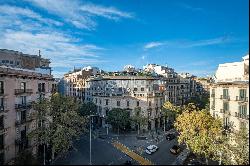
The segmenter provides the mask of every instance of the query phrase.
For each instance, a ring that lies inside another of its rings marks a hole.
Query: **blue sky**
[[[178,72],[189,72],[192,74],[200,76],[211,75],[216,71],[218,64],[228,62],[241,61],[241,57],[249,52],[249,0],[149,0],[94,0],[90,1],[70,0],[0,0],[0,48],[12,49],[31,54],[37,54],[40,48],[43,57],[51,59],[53,69],[53,73],[56,77],[60,77],[74,67],[95,66],[108,71],[121,70],[125,64],[130,64],[140,68],[148,63],[155,63],[172,67]]]

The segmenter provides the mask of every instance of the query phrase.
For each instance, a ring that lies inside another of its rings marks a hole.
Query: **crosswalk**
[[[115,142],[111,142],[113,143],[111,144],[119,150],[126,154],[136,161],[141,165],[155,165],[152,162],[145,158],[144,158],[131,150],[129,148],[117,141],[113,141]]]

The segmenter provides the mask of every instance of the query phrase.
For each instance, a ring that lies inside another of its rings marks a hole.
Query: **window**
[[[21,96],[21,104],[26,104],[27,102],[27,101],[26,98],[27,100],[26,96]]]
[[[99,103],[101,106],[102,102],[101,99],[99,99]]]
[[[137,88],[134,88],[134,91],[137,91]]]
[[[97,98],[95,98],[95,102],[97,105]]]
[[[229,118],[227,117],[225,118],[224,119],[224,126],[228,126],[229,124]]]
[[[120,106],[120,101],[117,101],[117,106]]]
[[[226,98],[228,95],[228,89],[223,89],[223,98]]]
[[[109,99],[106,99],[106,105],[110,104],[109,103]]]
[[[19,61],[16,61],[16,62],[17,67],[20,63]]]
[[[129,107],[129,101],[127,101],[127,107]]]
[[[3,150],[4,148],[4,135],[0,135],[0,150]]]
[[[13,64],[13,61],[10,61],[10,64]]]
[[[25,121],[26,119],[26,110],[22,111],[21,112],[21,121]]]
[[[2,116],[4,115],[0,116],[0,130],[4,129],[4,116]]]
[[[241,115],[245,115],[246,117],[247,113],[247,105],[240,105],[239,108],[239,114]]]
[[[246,89],[240,89],[239,92],[239,98],[242,99],[246,98]]]
[[[228,102],[224,102],[223,105],[223,109],[224,111],[228,111],[229,109],[229,103]]]
[[[0,98],[0,107],[3,107],[4,105],[4,98]]]
[[[149,101],[149,106],[151,106],[151,101]]]
[[[2,81],[0,81],[0,94],[3,94],[4,92],[4,82]]]
[[[137,101],[137,106],[139,106],[139,101]]]
[[[26,83],[25,82],[21,82],[21,89],[25,91],[26,89]]]
[[[141,88],[141,91],[144,91],[144,88]]]

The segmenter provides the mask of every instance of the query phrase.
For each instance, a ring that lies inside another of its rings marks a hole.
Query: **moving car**
[[[166,137],[167,140],[173,140],[175,137],[175,135],[173,134],[167,134]]]
[[[174,154],[178,154],[181,150],[180,146],[176,145],[174,145],[170,150],[171,153]]]
[[[149,145],[146,149],[146,151],[144,151],[148,154],[151,154],[157,151],[158,147],[155,145]]]

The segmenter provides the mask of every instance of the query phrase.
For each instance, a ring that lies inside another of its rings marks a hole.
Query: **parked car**
[[[151,154],[157,151],[158,149],[159,148],[155,145],[150,145],[146,148],[145,152],[148,154]]]
[[[178,154],[181,150],[180,146],[176,145],[174,145],[170,150],[171,153],[174,154]]]
[[[166,137],[167,140],[173,140],[175,137],[175,135],[173,134],[167,134]]]

